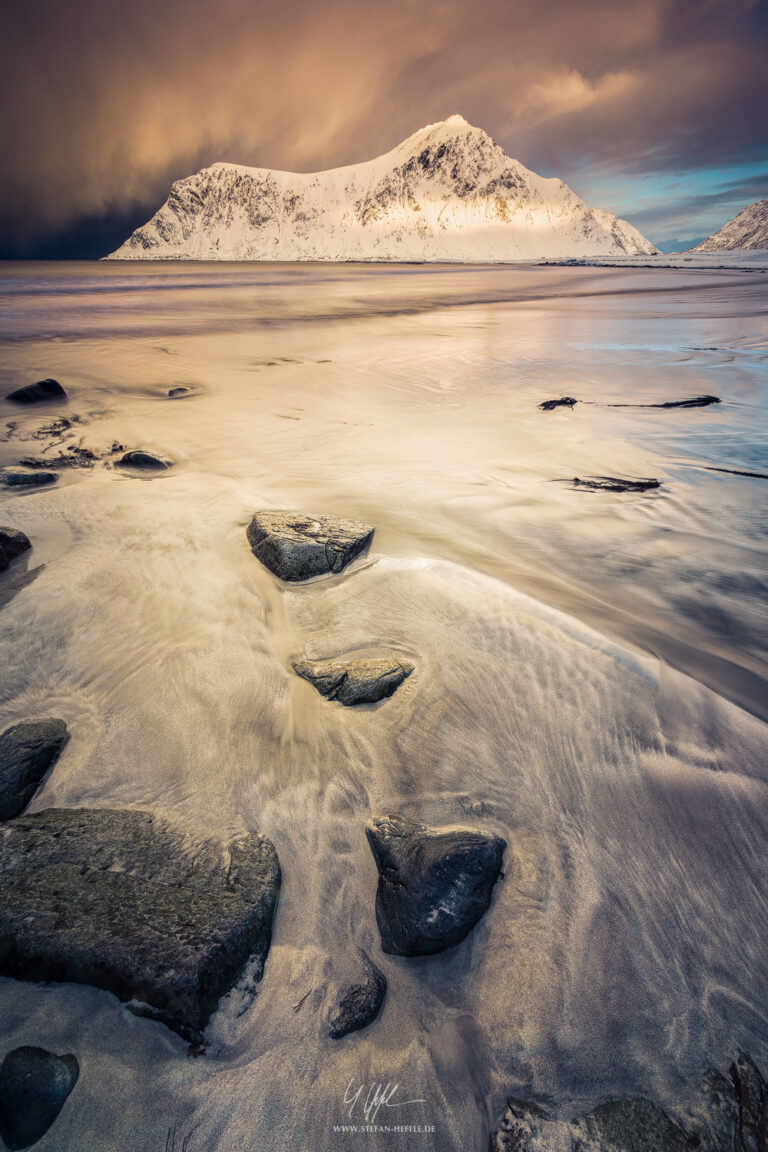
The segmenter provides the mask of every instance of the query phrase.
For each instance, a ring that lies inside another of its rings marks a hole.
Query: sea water
[[[79,1056],[81,1080],[39,1151],[310,1152],[364,1147],[482,1152],[510,1094],[566,1117],[611,1097],[646,1095],[672,1110],[684,1103],[704,1068],[744,1048],[768,1071],[766,838],[768,833],[767,500],[768,473],[768,281],[763,270],[545,267],[22,264],[0,267],[0,393],[52,375],[68,390],[67,403],[28,410],[0,400],[0,466],[79,444],[103,458],[92,470],[63,470],[55,488],[1,494],[0,522],[26,531],[34,547],[0,578],[1,727],[38,714],[65,718],[72,740],[32,806],[142,807],[216,842],[256,829],[274,840],[284,873],[271,950],[255,998],[244,983],[220,1003],[201,1056],[161,1025],[132,1016],[111,994],[84,987],[0,980],[0,1051],[28,1043]],[[508,840],[503,876],[487,914],[462,945],[435,957],[404,959],[381,954],[374,914],[377,873],[363,830],[369,817],[389,812],[433,824],[468,824]],[[376,526],[371,550],[338,577],[282,586],[250,553],[244,531],[254,511],[268,507],[350,516]],[[356,709],[327,702],[292,672],[293,661],[361,650],[396,652],[417,669],[389,701]],[[329,1040],[327,1018],[342,988],[362,977],[359,947],[387,974],[388,994],[376,1023],[340,1041]],[[397,1084],[373,1122],[422,1131],[344,1133],[339,1126],[367,1122],[356,1088]],[[149,479],[118,468],[114,444],[162,453],[174,467]],[[572,482],[592,476],[659,479],[660,487],[641,493],[594,492]],[[722,403],[694,409],[641,407],[707,393]],[[60,416],[76,417],[58,445],[38,430]],[[564,395],[579,403],[544,413],[538,404]]]

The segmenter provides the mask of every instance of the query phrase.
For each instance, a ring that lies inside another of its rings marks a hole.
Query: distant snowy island
[[[448,262],[486,263],[565,258],[654,256],[658,249],[629,223],[604,210],[590,208],[559,178],[542,178],[509,156],[484,132],[457,115],[416,132],[391,152],[367,162],[313,174],[298,174],[218,162],[173,185],[170,196],[157,213],[106,259],[123,260],[331,261]]]

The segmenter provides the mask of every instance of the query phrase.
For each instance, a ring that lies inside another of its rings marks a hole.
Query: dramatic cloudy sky
[[[163,202],[171,181],[217,159],[304,171],[364,160],[387,150],[417,128],[457,112],[489,132],[512,156],[544,175],[560,175],[591,204],[618,212],[659,243],[707,235],[746,204],[768,195],[768,9],[766,0],[368,0],[129,0],[7,0],[0,21],[0,83],[4,113],[0,130],[4,174],[0,191],[0,255],[91,255],[112,246]]]

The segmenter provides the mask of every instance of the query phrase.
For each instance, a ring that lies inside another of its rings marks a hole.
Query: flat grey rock
[[[17,403],[29,405],[63,400],[67,398],[67,393],[58,381],[48,378],[34,384],[22,387],[6,395],[6,399]]]
[[[75,1055],[58,1056],[38,1047],[22,1046],[8,1053],[0,1066],[0,1135],[11,1152],[29,1147],[38,1142],[54,1123],[78,1079],[79,1065]]]
[[[127,451],[118,461],[121,466],[147,472],[156,471],[163,471],[172,467],[172,462],[147,452],[140,450]]]
[[[254,978],[260,980],[270,944],[272,921],[280,884],[280,868],[273,844],[265,837],[253,833],[231,843],[226,864],[218,844],[187,845],[179,831],[150,813],[132,810],[50,809],[0,824],[0,974],[18,979],[85,983],[110,991],[122,1000],[143,1003],[148,1013],[190,1040],[198,1041],[220,998],[236,984],[248,960],[255,959]]]
[[[56,483],[58,479],[57,473],[39,469],[31,469],[19,467],[8,467],[0,470],[0,484],[6,487],[41,487]]]
[[[385,976],[362,949],[359,953],[364,965],[365,975],[362,982],[348,987],[342,994],[337,1008],[329,1020],[329,1034],[332,1039],[339,1039],[351,1032],[367,1027],[377,1016],[386,994],[387,984]]]
[[[477,923],[489,906],[495,883],[499,877],[506,841],[473,829],[453,827],[433,829],[395,815],[372,819],[365,829],[379,872],[376,906],[376,916],[383,952],[406,956],[428,955],[438,953],[461,942]]]
[[[370,544],[374,531],[373,527],[357,521],[331,516],[314,517],[291,511],[262,511],[255,514],[247,530],[247,538],[254,554],[272,573],[286,581],[301,581],[316,576],[340,572]]]
[[[0,527],[0,571],[6,570],[14,559],[32,546],[28,538],[23,532],[10,527]]]
[[[47,774],[58,759],[68,739],[67,727],[63,720],[48,718],[22,722],[8,729],[0,735],[0,821],[10,820],[22,813],[38,790]]]
[[[297,674],[312,684],[322,696],[347,706],[376,702],[391,696],[403,682],[414,670],[414,665],[409,662],[393,658],[378,657],[372,658],[339,657],[333,659],[316,661],[306,660],[297,662],[293,666]]]

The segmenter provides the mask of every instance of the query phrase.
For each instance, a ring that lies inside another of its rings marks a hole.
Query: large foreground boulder
[[[8,729],[0,735],[0,821],[7,821],[19,815],[27,806],[41,785],[45,777],[57,760],[68,739],[67,727],[63,720],[48,718],[22,722]]]
[[[247,530],[247,538],[254,554],[272,573],[286,581],[299,581],[330,573],[339,573],[370,544],[375,528],[360,522],[332,516],[312,517],[297,512],[263,511],[255,514]]]
[[[713,1068],[706,1073],[695,1113],[673,1119],[656,1104],[646,1099],[610,1100],[574,1120],[550,1118],[534,1104],[509,1098],[505,1113],[490,1141],[490,1152],[533,1152],[545,1148],[569,1148],[579,1152],[692,1152],[764,1152],[768,1147],[768,1094],[762,1074],[748,1055],[740,1054],[731,1065],[727,1078]]]
[[[22,387],[6,395],[6,399],[16,403],[28,405],[38,404],[66,399],[68,394],[59,382],[51,378],[47,378],[36,383]]]
[[[30,1147],[41,1139],[55,1121],[78,1079],[79,1067],[76,1056],[69,1054],[60,1057],[38,1047],[23,1046],[8,1052],[0,1068],[0,1135],[8,1149],[14,1151]]]
[[[297,674],[311,683],[322,696],[348,706],[366,703],[374,703],[391,696],[402,683],[414,670],[414,664],[393,657],[357,658],[351,656],[319,661],[304,660],[295,663],[293,667]]]
[[[21,531],[8,527],[0,527],[0,571],[6,570],[15,558],[31,547],[30,539]]]
[[[237,982],[248,959],[255,958],[254,979],[260,979],[270,944],[272,920],[281,879],[275,847],[263,836],[251,834],[230,844],[226,864],[216,844],[188,845],[178,830],[147,812],[128,810],[50,809],[0,825],[0,973],[18,979],[86,983],[110,991],[123,1000],[141,1002],[146,1012],[196,1042],[221,997]]]
[[[433,829],[393,814],[369,821],[366,832],[379,872],[376,906],[376,916],[383,952],[406,956],[433,955],[461,942],[477,923],[489,906],[494,886],[499,876],[506,843],[503,839],[471,829],[454,827]]]
[[[332,1039],[339,1039],[352,1032],[367,1027],[377,1016],[385,997],[387,986],[386,977],[370,959],[365,951],[360,948],[359,953],[365,969],[365,975],[362,982],[349,986],[343,991],[338,1006],[329,1021],[329,1034]]]

